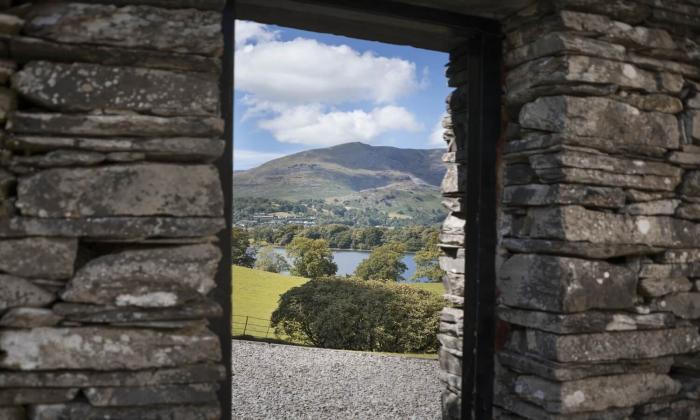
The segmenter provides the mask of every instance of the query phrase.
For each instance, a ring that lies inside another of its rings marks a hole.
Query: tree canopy
[[[254,268],[259,270],[276,273],[279,273],[290,270],[290,267],[287,261],[283,256],[276,252],[273,246],[267,246],[258,250]]]
[[[250,237],[247,231],[238,227],[234,227],[232,231],[232,264],[252,268],[255,262],[255,258],[250,249]]]
[[[322,239],[311,239],[303,237],[296,237],[286,246],[287,254],[294,260],[291,274],[302,277],[313,278],[335,275],[338,268],[333,259],[333,254],[326,241]]]
[[[398,242],[392,242],[376,248],[372,251],[368,258],[362,261],[357,267],[355,271],[355,275],[364,280],[397,281],[403,280],[402,274],[407,270],[407,266],[402,261],[406,250],[405,246]]]
[[[431,232],[426,238],[423,248],[417,252],[414,257],[414,260],[416,264],[416,271],[411,279],[416,280],[423,278],[427,278],[433,282],[437,282],[441,281],[442,277],[445,273],[439,266],[439,258],[441,254],[441,251],[438,245],[439,241],[439,236],[438,232]]]

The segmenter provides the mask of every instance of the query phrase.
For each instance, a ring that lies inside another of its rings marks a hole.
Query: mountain
[[[270,161],[253,169],[234,172],[234,197],[256,197],[282,199],[292,201],[304,199],[320,199],[337,201],[351,201],[357,204],[358,197],[357,193],[364,191],[366,197],[372,189],[380,189],[370,195],[376,196],[391,192],[394,184],[399,191],[405,191],[413,188],[422,192],[432,191],[436,194],[446,169],[440,158],[445,151],[439,149],[405,149],[382,146],[373,146],[357,142],[297,153]]]
[[[446,170],[441,158],[444,151],[439,149],[400,149],[395,147],[373,146],[362,143],[346,143],[338,146],[301,152],[270,161],[255,168],[244,171],[234,171],[233,177],[234,195],[234,207],[248,198],[280,200],[295,202],[302,200],[323,200],[327,205],[323,209],[307,210],[306,215],[320,216],[325,221],[333,220],[339,209],[343,212],[349,210],[343,217],[362,218],[375,221],[382,219],[411,224],[431,224],[444,218],[444,210],[440,203],[440,186]]]

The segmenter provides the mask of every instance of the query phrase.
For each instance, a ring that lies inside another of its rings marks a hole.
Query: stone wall
[[[226,376],[219,337],[208,328],[208,318],[222,317],[223,307],[210,297],[222,254],[215,235],[225,228],[222,183],[215,162],[224,151],[219,82],[223,44],[221,23],[224,0],[41,2],[17,4],[0,0],[0,122],[4,128],[0,133],[0,419],[217,419],[222,416],[216,391]]]
[[[505,22],[505,101],[510,123],[504,157],[500,259],[497,263],[501,323],[510,330],[507,342],[497,355],[496,417],[504,419],[675,419],[700,417],[700,334],[700,36],[700,2],[693,0],[557,0],[539,3]]]

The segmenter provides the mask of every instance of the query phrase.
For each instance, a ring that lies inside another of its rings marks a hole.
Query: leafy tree
[[[295,260],[290,274],[310,278],[315,278],[333,275],[337,272],[337,265],[333,260],[333,255],[326,241],[322,239],[311,239],[303,237],[295,237],[287,247],[287,254]]]
[[[357,267],[355,271],[355,275],[364,280],[398,281],[403,280],[402,274],[408,269],[402,260],[406,251],[405,245],[397,242],[393,242],[378,247],[373,250],[367,259],[363,260]]]
[[[427,235],[423,248],[415,254],[414,259],[416,266],[416,271],[413,276],[413,281],[422,278],[427,278],[433,282],[440,282],[445,272],[439,267],[438,260],[441,252],[438,246],[439,240],[439,233],[436,231]]]
[[[250,249],[250,237],[247,231],[237,227],[232,228],[232,261],[234,265],[237,265],[252,268],[255,262],[255,258]]]
[[[272,324],[277,335],[285,335],[295,341],[320,347],[355,350],[395,352],[435,352],[438,347],[437,337],[439,316],[443,303],[441,298],[427,291],[405,285],[383,282],[336,278],[312,279],[301,286],[290,289],[281,296],[279,306],[272,315]]]
[[[289,264],[283,256],[276,252],[273,246],[265,246],[258,251],[254,267],[256,269],[269,272],[279,273],[290,270]]]

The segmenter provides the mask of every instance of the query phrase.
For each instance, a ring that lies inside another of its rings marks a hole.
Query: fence
[[[233,315],[232,324],[232,335],[249,335],[251,336],[268,338],[270,335],[274,336],[274,330],[271,326],[271,320],[242,315]]]

